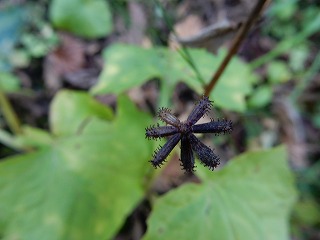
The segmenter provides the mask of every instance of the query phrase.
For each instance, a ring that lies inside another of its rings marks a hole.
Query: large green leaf
[[[75,239],[79,240],[98,239],[110,239],[119,229],[128,215],[144,196],[145,192],[145,177],[150,168],[148,161],[152,151],[150,143],[144,139],[144,128],[152,121],[146,114],[139,112],[127,98],[119,97],[117,115],[114,121],[110,123],[95,117],[81,133],[56,138],[51,146],[43,147],[36,152],[5,159],[0,162],[0,234],[3,239],[22,239],[27,240],[44,239],[48,240]],[[51,114],[55,114],[56,108],[52,107]],[[81,108],[81,100],[76,107]],[[63,104],[68,107],[67,102]]]
[[[209,239],[238,240],[251,240],[255,239],[268,240],[289,239],[288,228],[288,220],[289,214],[296,197],[292,176],[287,165],[286,151],[282,146],[272,150],[247,153],[235,158],[222,170],[214,173],[200,169],[199,173],[203,184],[187,184],[170,192],[156,201],[151,215],[148,221],[148,230],[144,239],[182,239],[186,240],[190,239],[205,240]]]
[[[152,78],[157,77],[166,82],[166,86],[174,86],[179,81],[184,81],[195,90],[199,93],[203,93],[203,87],[200,81],[196,77],[196,75],[180,54],[165,48],[156,48],[146,49],[139,47],[126,45],[116,44],[107,48],[104,53],[105,65],[98,82],[91,90],[93,94],[115,93],[117,94],[136,86],[141,85]],[[212,100],[214,100],[217,106],[236,111],[244,111],[246,108],[245,97],[251,92],[253,83],[257,78],[250,70],[247,65],[238,58],[235,57],[219,81],[211,95]],[[220,51],[218,56],[212,55],[203,50],[188,49],[188,51],[201,75],[205,82],[208,83],[215,70],[222,60],[225,52]]]
[[[58,135],[66,135],[76,133],[80,131],[92,118],[96,117],[107,120],[111,119],[113,115],[111,109],[102,104],[98,102],[86,93],[78,91],[63,90],[59,92],[55,98],[52,103],[52,112],[50,116],[50,120],[51,130],[53,134]]]
[[[107,1],[101,0],[53,0],[50,9],[50,16],[54,26],[63,30],[66,30],[83,37],[91,38],[102,37],[106,35],[111,32],[112,28],[112,22],[111,15]]]

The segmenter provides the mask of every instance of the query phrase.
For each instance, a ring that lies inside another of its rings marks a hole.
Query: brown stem
[[[240,29],[233,42],[230,48],[228,53],[213,76],[209,84],[205,87],[205,91],[204,96],[209,96],[211,91],[212,91],[218,80],[226,68],[231,59],[237,52],[242,42],[249,30],[251,26],[255,20],[259,15],[265,4],[268,0],[259,0],[258,2],[252,11],[246,22],[244,24]]]

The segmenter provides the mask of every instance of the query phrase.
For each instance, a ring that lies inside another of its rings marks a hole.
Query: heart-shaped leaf
[[[0,163],[0,232],[2,239],[22,239],[27,240],[44,239],[48,240],[75,239],[79,240],[96,239],[110,239],[119,229],[127,216],[145,195],[145,187],[144,182],[146,174],[150,169],[148,161],[152,151],[151,143],[144,139],[144,129],[152,120],[144,113],[139,112],[127,98],[119,97],[117,115],[113,122],[108,122],[100,118],[93,118],[83,130],[79,133],[54,138],[51,146],[42,147],[36,152],[3,159]],[[77,108],[81,108],[83,101],[76,101],[72,105],[75,109],[74,114],[78,114]],[[68,101],[73,101],[77,98],[64,98],[64,105],[69,106]],[[53,106],[50,113],[54,115],[61,110]],[[66,122],[62,129],[71,124]]]
[[[156,201],[151,215],[148,221],[148,229],[144,239],[186,239],[192,239],[205,240],[209,239],[240,240],[256,239],[269,240],[282,240],[289,239],[288,226],[289,214],[296,197],[292,176],[287,165],[286,151],[282,146],[271,150],[248,153],[238,156],[220,171],[213,173],[201,168],[198,172],[203,182],[199,184],[187,184],[177,189],[171,191]]]

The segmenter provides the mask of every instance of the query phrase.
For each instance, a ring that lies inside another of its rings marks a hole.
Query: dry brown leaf
[[[256,0],[252,1],[224,0],[212,0],[210,1],[200,1],[199,5],[207,11],[203,12],[213,11],[212,12],[205,14],[211,17],[206,21],[211,24],[200,28],[198,27],[205,24],[204,23],[199,16],[189,15],[192,17],[188,17],[182,23],[178,23],[175,27],[178,36],[172,37],[172,41],[176,43],[171,45],[177,48],[177,44],[182,44],[191,47],[206,48],[207,50],[215,53],[219,47],[232,38],[241,25],[247,18],[255,4]],[[184,7],[185,11],[189,8]]]
[[[63,33],[59,34],[60,40],[60,45],[46,56],[44,63],[44,78],[46,87],[49,92],[53,93],[62,87],[62,79],[65,74],[76,72],[82,68],[85,62],[85,57],[84,46],[82,42],[78,39],[70,35]]]

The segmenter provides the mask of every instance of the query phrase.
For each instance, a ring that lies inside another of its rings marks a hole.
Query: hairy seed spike
[[[151,126],[148,128],[146,128],[146,138],[151,139],[156,139],[172,135],[176,133],[178,133],[178,129],[174,127],[170,126]]]
[[[153,157],[154,158],[150,161],[151,163],[155,168],[162,165],[167,157],[180,140],[182,134],[178,133],[176,134],[175,134],[171,137],[169,139],[162,147],[158,147],[158,149],[154,152]]]
[[[157,115],[160,119],[162,121],[170,125],[178,127],[181,123],[179,119],[171,113],[171,110],[167,108],[162,108],[158,111]]]
[[[203,165],[207,167],[211,170],[215,169],[220,163],[219,158],[212,150],[212,149],[208,147],[204,144],[192,134],[189,134],[188,137],[190,141],[192,148],[196,153],[200,161]]]
[[[187,136],[185,135],[183,135],[181,139],[181,159],[180,159],[184,170],[189,173],[194,171],[194,157],[191,145],[189,140]]]
[[[203,116],[210,110],[212,106],[212,102],[210,101],[208,97],[204,96],[200,99],[200,101],[199,102],[193,110],[189,116],[187,120],[187,122],[189,125],[193,125]]]
[[[227,120],[222,120],[220,121],[212,121],[207,123],[201,124],[199,124],[192,126],[192,129],[194,133],[214,133],[218,134],[223,133],[230,133],[232,130],[232,122]]]

